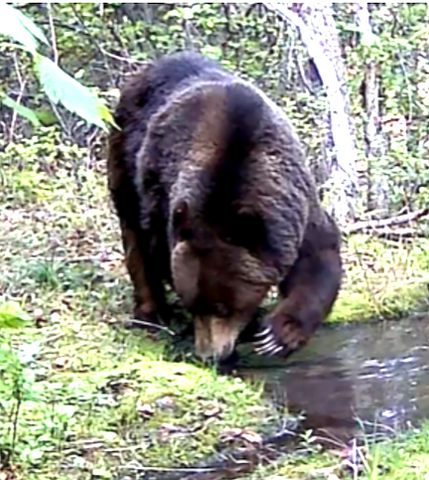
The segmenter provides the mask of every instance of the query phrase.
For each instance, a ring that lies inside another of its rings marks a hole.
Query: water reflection
[[[306,416],[305,427],[314,429],[320,435],[344,441],[358,434],[361,426],[356,419],[363,421],[367,432],[396,429],[407,426],[429,415],[429,320],[425,317],[392,322],[383,322],[322,329],[309,345],[282,365],[271,368],[256,368],[257,358],[253,358],[239,370],[239,375],[244,377],[261,378],[265,381],[267,393],[281,403],[285,403],[293,413],[304,411]]]

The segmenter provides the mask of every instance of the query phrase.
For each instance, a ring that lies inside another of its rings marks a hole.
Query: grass
[[[216,451],[231,428],[242,428],[263,433],[273,431],[284,419],[276,407],[264,398],[262,385],[219,375],[214,371],[173,355],[170,339],[165,335],[155,340],[146,333],[123,330],[119,323],[131,312],[131,286],[123,266],[118,224],[107,197],[104,162],[90,157],[87,150],[62,142],[54,130],[46,129],[36,138],[9,145],[0,156],[0,300],[17,300],[34,319],[23,331],[0,330],[0,344],[21,354],[23,369],[8,370],[0,361],[0,416],[7,420],[0,422],[0,466],[11,451],[9,474],[29,480],[119,478],[130,474],[132,465],[175,467],[196,463]],[[426,293],[428,261],[424,245],[387,247],[385,243],[363,236],[353,236],[346,247],[347,274],[342,293],[330,320],[335,322],[366,319],[382,315],[396,315],[413,309]],[[312,452],[311,456],[295,452],[283,466],[269,469],[270,475],[278,474],[290,478],[300,478],[334,462],[332,455]],[[14,390],[16,375],[19,379],[19,388]]]
[[[412,243],[402,242],[389,243],[366,235],[354,235],[349,238],[344,249],[345,276],[341,292],[328,321],[333,322],[345,322],[367,320],[379,318],[390,318],[399,317],[413,312],[423,305],[428,293],[429,273],[429,242],[426,238]]]

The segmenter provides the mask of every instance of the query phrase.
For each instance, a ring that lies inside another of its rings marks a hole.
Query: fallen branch
[[[375,230],[379,228],[399,225],[414,221],[425,216],[429,215],[429,208],[425,208],[412,212],[384,219],[364,221],[357,222],[344,229],[345,234],[349,234],[371,230]]]
[[[377,229],[373,231],[373,234],[379,237],[387,240],[391,240],[396,243],[399,241],[413,241],[417,238],[429,238],[429,232],[420,231],[416,229],[412,228],[396,228],[382,227],[384,228]]]

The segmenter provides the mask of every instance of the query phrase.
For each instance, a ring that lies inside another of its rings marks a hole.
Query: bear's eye
[[[173,230],[177,236],[179,240],[183,241],[186,240],[191,240],[192,236],[192,232],[190,226],[189,207],[186,201],[181,201],[176,207],[173,212],[172,225],[173,223]]]
[[[215,316],[222,317],[228,317],[230,313],[229,309],[225,305],[220,303],[216,303],[213,307],[213,313]]]

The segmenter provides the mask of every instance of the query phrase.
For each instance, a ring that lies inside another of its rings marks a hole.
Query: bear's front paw
[[[267,318],[262,324],[259,331],[254,335],[255,339],[253,343],[254,347],[255,353],[262,355],[287,357],[303,345],[307,341],[307,337],[304,332],[301,325],[298,321],[287,315],[275,315]]]

